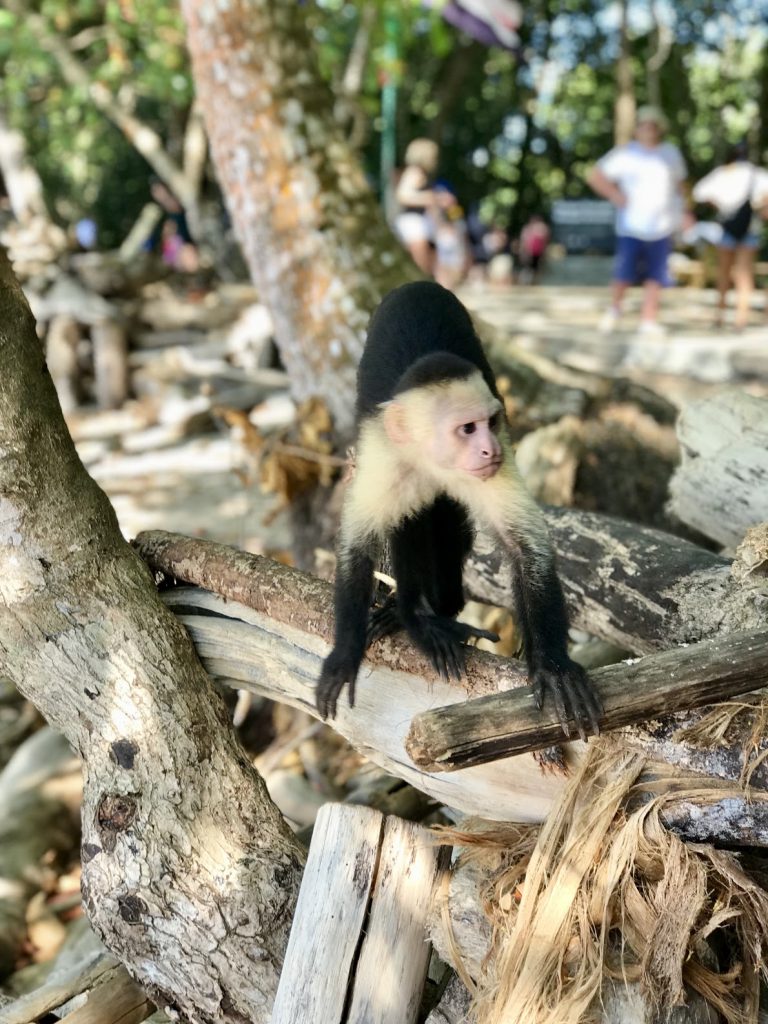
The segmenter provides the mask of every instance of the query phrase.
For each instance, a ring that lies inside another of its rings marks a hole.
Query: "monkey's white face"
[[[477,373],[470,378],[408,392],[400,396],[385,409],[384,421],[390,440],[404,448],[410,458],[420,462],[426,468],[454,471],[484,480],[494,477],[502,465],[503,454],[499,436],[502,420],[502,405],[491,393],[481,375]]]

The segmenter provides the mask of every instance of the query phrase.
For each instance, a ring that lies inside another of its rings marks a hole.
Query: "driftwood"
[[[605,732],[677,711],[712,704],[768,684],[768,633],[736,633],[726,638],[647,656],[638,662],[615,665],[596,670],[589,676],[604,706],[599,726]],[[463,704],[427,711],[413,720],[405,746],[417,766],[429,771],[448,771],[549,746],[561,739],[561,728],[552,705],[537,709],[529,688],[478,698]]]
[[[343,695],[332,727],[373,761],[435,799],[465,813],[504,819],[540,821],[555,801],[565,781],[565,773],[544,773],[531,754],[450,774],[429,775],[415,766],[403,746],[411,718],[432,705],[465,700],[471,692],[495,692],[494,674],[501,686],[524,682],[520,664],[480,652],[470,652],[468,678],[457,685],[445,684],[403,638],[383,641],[361,669],[354,710]],[[328,641],[306,626],[306,618],[317,616],[318,606],[326,606],[325,630],[330,622],[330,585],[281,566],[275,570],[286,584],[285,594],[276,596],[270,585],[269,572],[252,571],[245,583],[258,591],[260,582],[272,613],[262,612],[195,588],[175,588],[162,595],[188,631],[208,672],[231,686],[277,700],[317,716],[313,695],[322,660],[329,648]],[[572,744],[565,756],[565,764],[574,768],[584,745]],[[284,620],[275,613],[282,599],[286,601]]]
[[[154,1007],[140,987],[130,977],[125,969],[109,954],[90,928],[84,917],[70,925],[67,941],[51,965],[45,981],[34,989],[10,1001],[0,1009],[0,1024],[27,1024],[62,1007],[60,1018],[74,1024],[138,1024],[154,1012]]]
[[[154,571],[206,587],[216,594],[191,587],[165,590],[165,599],[189,631],[207,670],[229,684],[290,704],[316,716],[314,689],[321,661],[331,640],[332,594],[326,583],[276,563],[219,545],[161,532],[141,533],[135,543]],[[525,685],[525,672],[519,663],[477,651],[469,652],[467,678],[452,686],[438,679],[424,659],[402,638],[395,637],[376,644],[363,666],[353,711],[342,696],[334,728],[377,763],[435,799],[467,813],[500,820],[542,822],[562,792],[566,780],[562,772],[545,772],[529,753],[454,772],[431,775],[417,768],[403,745],[412,717],[431,708]],[[768,842],[768,807],[759,801],[748,803],[739,780],[744,756],[737,737],[709,757],[682,741],[670,743],[668,732],[655,737],[656,722],[651,727],[628,730],[627,743],[640,746],[670,788],[680,773],[673,765],[682,757],[700,772],[702,800],[665,804],[665,818],[685,832],[690,824],[698,837],[731,835],[760,845]],[[583,757],[585,745],[578,741],[563,745],[566,769],[573,770]],[[768,789],[768,780],[758,768],[752,784]]]
[[[682,461],[670,484],[670,509],[681,520],[726,547],[734,547],[742,540],[746,529],[768,519],[768,399],[750,395],[740,390],[727,390],[686,406],[681,415],[677,429],[682,451]]]
[[[768,578],[756,574],[743,578],[733,572],[731,560],[658,530],[634,525],[622,520],[583,511],[549,508],[546,515],[558,557],[558,565],[573,625],[633,653],[638,654],[725,636],[734,631],[761,631],[768,615]],[[504,607],[511,607],[512,597],[510,582],[497,547],[488,538],[480,537],[467,565],[466,583],[472,597]]]
[[[426,829],[365,808],[326,804],[318,814],[271,1019],[272,1024],[294,1024],[298,1021],[319,1021],[337,1024],[372,1020],[380,1024],[411,1024],[416,1020],[430,955],[424,929],[443,857]]]

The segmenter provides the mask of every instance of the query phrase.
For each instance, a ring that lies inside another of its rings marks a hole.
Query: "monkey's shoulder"
[[[363,425],[358,438],[355,473],[349,484],[345,502],[345,518],[355,525],[355,532],[367,533],[384,536],[403,521],[431,504],[445,488],[438,482],[402,456],[387,439],[384,429],[379,419],[373,418]]]

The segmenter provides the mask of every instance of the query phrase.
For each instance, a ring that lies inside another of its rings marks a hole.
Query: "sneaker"
[[[666,334],[666,330],[664,326],[653,320],[642,320],[637,331],[641,335],[649,337],[664,337]]]
[[[605,311],[599,322],[599,328],[600,333],[607,334],[611,333],[616,330],[620,319],[620,311],[612,307]]]

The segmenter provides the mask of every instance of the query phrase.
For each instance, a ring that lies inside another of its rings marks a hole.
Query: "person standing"
[[[601,321],[601,329],[611,332],[618,324],[626,291],[633,283],[643,282],[643,292],[640,331],[645,334],[664,334],[658,320],[661,290],[669,284],[667,265],[673,232],[678,228],[684,207],[682,187],[687,172],[683,158],[676,146],[663,140],[668,123],[662,112],[652,106],[643,106],[637,112],[634,140],[614,148],[598,161],[587,176],[587,182],[598,195],[609,200],[617,208],[616,227],[616,256],[612,284],[612,304]]]
[[[743,142],[730,148],[724,164],[716,168],[695,185],[692,193],[694,201],[713,205],[717,211],[722,233],[717,245],[717,274],[718,308],[715,326],[722,327],[726,304],[726,296],[732,280],[736,291],[736,307],[735,328],[740,331],[748,324],[751,300],[754,287],[754,265],[761,227],[758,211],[768,208],[768,172],[749,162],[747,145]]]
[[[431,276],[435,267],[433,210],[436,200],[433,183],[439,157],[439,148],[433,140],[425,138],[416,138],[411,141],[405,151],[405,165],[397,185],[395,195],[400,211],[395,220],[396,232],[421,271]]]
[[[550,239],[550,230],[543,217],[538,214],[533,214],[521,231],[519,242],[519,253],[521,268],[520,278],[522,283],[531,284],[537,283]]]

